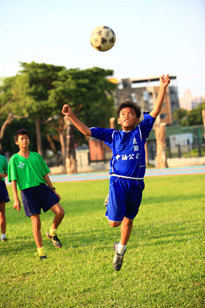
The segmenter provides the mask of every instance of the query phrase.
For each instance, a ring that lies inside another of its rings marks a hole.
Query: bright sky
[[[0,0],[0,77],[14,76],[20,68],[19,62],[31,62],[44,63],[64,66],[68,68],[77,68],[84,69],[96,66],[107,69],[113,69],[115,78],[141,78],[166,74],[176,75],[179,97],[182,97],[185,90],[190,88],[193,96],[205,96],[205,0],[174,0],[170,1],[160,0],[106,0],[102,1],[86,0]],[[115,46],[109,52],[99,52],[92,48],[89,41],[90,34],[93,29],[101,25],[105,25],[110,27],[115,31],[117,39]]]

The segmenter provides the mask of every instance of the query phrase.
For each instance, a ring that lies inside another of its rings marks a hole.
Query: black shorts
[[[8,193],[5,182],[4,180],[0,180],[0,203],[5,203],[10,201]]]
[[[25,213],[27,217],[29,217],[36,214],[41,214],[41,210],[42,208],[44,212],[47,212],[51,207],[59,202],[59,198],[57,196],[47,185],[42,183],[38,186],[29,188],[26,189],[21,191],[21,195]]]

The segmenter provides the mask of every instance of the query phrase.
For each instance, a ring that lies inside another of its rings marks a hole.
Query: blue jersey
[[[90,128],[91,130],[92,137],[104,141],[112,150],[113,156],[110,162],[110,174],[113,174],[126,177],[133,178],[143,179],[144,177],[146,167],[145,158],[145,150],[144,146],[146,141],[153,126],[155,119],[151,115],[145,113],[143,121],[136,127],[132,130],[128,132],[119,130],[112,129],[96,128]]]

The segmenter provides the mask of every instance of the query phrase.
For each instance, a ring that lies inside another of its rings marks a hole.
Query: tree
[[[191,110],[187,110],[180,108],[175,110],[173,114],[174,121],[183,126],[199,125],[203,123],[202,118],[202,110],[205,109],[205,102],[203,102],[195,108]]]
[[[48,99],[49,92],[53,87],[53,82],[57,79],[59,71],[66,69],[62,66],[57,66],[45,64],[44,63],[40,64],[34,62],[28,63],[23,62],[21,65],[23,69],[20,71],[20,75],[24,78],[24,82],[28,85],[24,91],[24,98],[21,102],[26,102],[24,113],[28,114],[29,118],[33,119],[35,123],[37,136],[37,147],[39,154],[43,155],[42,145],[41,140],[41,129],[40,124],[43,123],[49,125],[47,120],[50,116],[53,110],[52,106],[49,104]]]
[[[183,118],[185,118],[187,114],[187,110],[186,110],[182,108],[177,108],[179,109],[175,109],[173,114],[173,118],[176,123],[179,124]]]
[[[202,110],[205,109],[205,103],[202,103],[195,108],[191,110],[187,111],[186,117],[184,117],[181,121],[182,126],[186,126],[197,125],[203,124],[202,115]]]
[[[113,101],[112,92],[117,86],[108,81],[107,77],[113,74],[113,70],[106,70],[99,68],[94,68],[85,70],[75,69],[67,69],[61,66],[42,64],[32,62],[30,63],[21,63],[22,69],[18,74],[10,79],[5,81],[4,90],[0,95],[0,102],[2,102],[4,112],[15,114],[20,117],[26,117],[36,123],[37,145],[38,152],[42,154],[41,139],[41,124],[46,125],[48,129],[58,136],[59,141],[61,145],[61,151],[64,165],[66,152],[65,137],[66,126],[61,110],[64,103],[69,103],[81,120],[92,126],[96,125],[100,125],[104,126],[109,123],[109,119],[113,114]],[[10,104],[6,104],[6,99],[10,99],[16,92],[16,96]]]
[[[96,68],[83,70],[75,69],[66,70],[59,72],[58,80],[54,82],[54,89],[50,90],[49,101],[53,104],[57,104],[61,109],[64,103],[68,103],[72,108],[74,112],[83,122],[87,123],[91,126],[105,126],[105,124],[109,125],[109,119],[113,114],[113,99],[112,92],[116,87],[116,85],[111,83],[106,77],[111,76],[114,72],[111,70],[106,70],[94,67]],[[76,163],[75,157],[71,155],[72,151],[68,151],[66,156],[66,149],[63,136],[64,132],[61,125],[58,130],[60,138],[63,160],[67,155],[67,164],[71,170],[76,170],[76,166],[74,166],[69,162],[72,161],[75,165]],[[59,120],[63,119],[62,113]]]
[[[0,100],[0,105],[1,107],[0,112],[0,116],[2,119],[3,124],[1,125],[0,132],[0,152],[2,148],[2,143],[5,131],[8,125],[13,121],[14,117],[12,113],[5,109],[10,108],[10,104],[13,102],[17,95],[17,93],[16,91],[12,92],[11,88],[13,87],[11,86],[14,79],[15,78],[7,78],[4,85],[2,87],[1,85],[0,92],[1,93]],[[6,105],[6,108],[2,108],[5,107]]]

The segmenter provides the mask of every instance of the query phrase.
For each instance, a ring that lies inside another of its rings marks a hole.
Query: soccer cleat
[[[52,236],[50,235],[49,230],[46,234],[47,237],[52,240],[53,243],[55,247],[60,248],[62,247],[62,245],[58,237],[56,236],[58,235]]]
[[[7,240],[6,236],[5,238],[1,238],[1,240],[2,242],[6,242]]]
[[[115,244],[114,242],[114,251],[115,253],[113,261],[113,266],[116,271],[119,271],[121,268],[123,262],[123,258],[126,251],[126,249],[123,254],[119,254],[117,251],[118,243],[117,241]]]
[[[43,255],[39,257],[40,259],[41,260],[46,259],[46,255]]]

